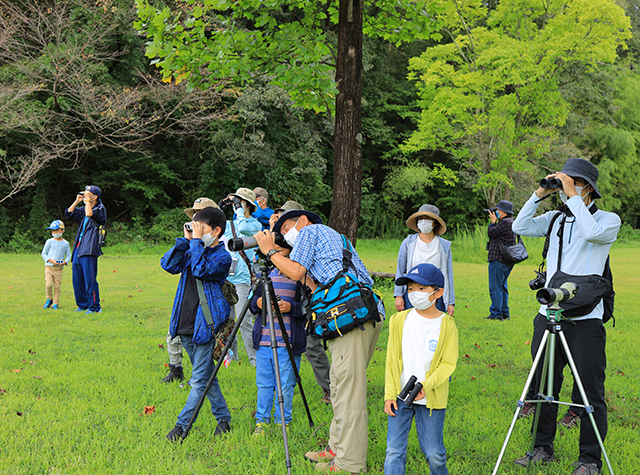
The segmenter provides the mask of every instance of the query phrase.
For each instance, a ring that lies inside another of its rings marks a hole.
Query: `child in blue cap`
[[[428,462],[431,475],[447,475],[446,452],[443,441],[444,420],[449,388],[449,380],[456,366],[458,355],[458,333],[453,317],[437,309],[435,303],[444,293],[444,276],[438,268],[431,264],[419,264],[411,269],[408,274],[395,280],[397,286],[407,286],[409,299],[414,308],[398,312],[390,318],[385,380],[385,413],[389,415],[386,457],[384,467],[385,475],[405,474],[405,468],[409,433],[414,417],[420,446]],[[422,387],[412,403],[406,402],[397,397],[413,375]]]
[[[47,229],[52,232],[52,238],[47,240],[43,249],[41,255],[45,263],[45,280],[46,300],[43,309],[47,308],[58,309],[60,297],[62,280],[63,266],[68,264],[71,258],[71,252],[69,243],[62,236],[65,230],[65,226],[63,222],[59,220],[54,220]]]

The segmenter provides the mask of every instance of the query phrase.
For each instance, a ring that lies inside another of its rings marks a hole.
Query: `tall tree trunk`
[[[362,65],[362,48],[363,34],[362,30],[363,12],[363,0],[340,0],[339,8],[338,45],[336,71],[336,80],[338,91],[336,99],[336,109],[333,158],[334,162],[333,197],[329,225],[337,231],[346,235],[355,246],[361,207],[362,156],[361,147],[361,103],[363,72]]]

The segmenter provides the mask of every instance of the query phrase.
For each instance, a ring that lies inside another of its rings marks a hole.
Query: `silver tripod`
[[[547,326],[531,368],[522,393],[517,403],[517,407],[494,469],[491,475],[496,475],[519,414],[525,403],[536,403],[536,409],[532,433],[532,442],[528,453],[527,474],[530,473],[540,412],[540,405],[544,403],[574,406],[584,408],[592,425],[610,474],[614,475],[611,465],[593,415],[593,408],[589,402],[566,339],[562,329],[562,324],[567,323],[575,327],[576,323],[569,319],[562,317],[563,309],[558,305],[562,301],[571,298],[577,290],[577,286],[571,283],[572,288],[563,284],[569,289],[558,289],[565,291],[559,299],[554,295],[549,299],[541,298],[540,291],[555,291],[556,289],[541,289],[537,295],[538,301],[543,304],[554,303],[547,307]],[[556,339],[558,335],[573,375],[574,380],[579,390],[583,403],[582,405],[554,400],[553,382],[554,378]],[[546,347],[542,370],[542,375],[540,383],[540,392],[544,388],[546,383],[547,390],[546,394],[539,394],[538,399],[525,401],[525,396],[529,388]]]

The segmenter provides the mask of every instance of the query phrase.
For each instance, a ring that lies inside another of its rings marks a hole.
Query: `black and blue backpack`
[[[311,297],[310,310],[308,317],[307,330],[311,336],[327,340],[342,336],[357,327],[364,331],[364,324],[369,321],[377,322],[381,320],[377,307],[380,297],[370,286],[359,281],[356,270],[352,262],[352,245],[342,234],[343,246],[343,269],[330,282],[317,288]]]

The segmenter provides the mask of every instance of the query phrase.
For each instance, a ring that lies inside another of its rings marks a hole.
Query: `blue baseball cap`
[[[86,191],[90,191],[91,193],[95,195],[99,198],[101,198],[101,191],[98,186],[92,185],[87,185],[85,188]]]
[[[425,263],[423,264],[419,264],[413,268],[405,275],[396,279],[396,285],[401,286],[406,285],[410,282],[415,282],[419,284],[430,286],[438,286],[439,288],[443,288],[445,283],[443,274],[435,265]]]
[[[64,223],[60,220],[53,220],[50,225],[46,230],[57,230],[61,229],[63,230],[66,228],[65,227]]]

